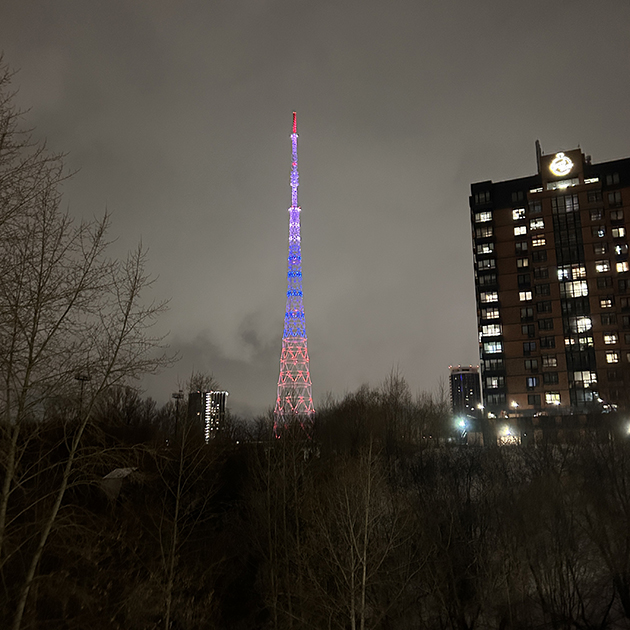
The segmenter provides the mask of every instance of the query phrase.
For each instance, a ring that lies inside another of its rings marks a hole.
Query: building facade
[[[450,385],[451,405],[452,411],[454,416],[458,416],[477,417],[481,403],[481,392],[478,366],[463,366],[450,366]]]
[[[188,418],[198,423],[199,428],[202,430],[206,443],[220,435],[223,431],[225,427],[226,410],[227,398],[229,394],[227,391],[209,391],[207,392],[190,392],[188,399]]]
[[[578,149],[543,156],[537,143],[538,173],[532,176],[499,182],[486,181],[472,184],[470,202],[483,398],[490,415],[556,415],[606,411],[630,407],[630,280],[627,222],[630,211],[630,158],[595,164]]]

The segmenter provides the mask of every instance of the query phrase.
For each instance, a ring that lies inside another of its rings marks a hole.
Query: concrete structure
[[[450,387],[451,407],[454,416],[478,417],[479,413],[479,409],[482,401],[478,366],[463,366],[450,366]]]

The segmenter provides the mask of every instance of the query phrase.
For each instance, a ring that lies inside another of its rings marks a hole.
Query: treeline
[[[392,376],[381,388],[363,388],[320,411],[309,435],[298,425],[287,428],[279,439],[272,437],[272,423],[261,418],[254,426],[232,421],[223,437],[205,445],[199,426],[180,420],[176,435],[173,405],[161,410],[128,389],[111,390],[96,406],[82,440],[65,496],[42,554],[21,622],[22,628],[179,628],[308,629],[507,628],[613,628],[630,626],[630,446],[625,439],[523,448],[517,446],[482,448],[449,445],[429,446],[413,429],[436,420],[445,404],[429,396],[413,401],[404,380]],[[13,620],[32,555],[61,479],[76,421],[60,413],[24,428],[19,443],[21,482],[8,514],[8,531],[2,565],[2,619]]]

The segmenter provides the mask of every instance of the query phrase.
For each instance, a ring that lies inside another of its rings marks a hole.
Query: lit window
[[[624,261],[622,262],[617,262],[616,265],[616,271],[619,273],[624,273],[629,271],[630,267],[628,261]]]
[[[486,243],[478,246],[478,252],[480,255],[489,254],[494,252],[494,243]]]
[[[611,210],[610,215],[610,219],[613,220],[622,220],[624,215],[623,210]]]
[[[583,337],[578,337],[578,342],[579,350],[582,350],[593,347],[594,345],[593,337],[589,336],[585,336]]]
[[[482,336],[489,336],[491,337],[496,336],[500,336],[502,333],[502,328],[500,324],[494,324],[492,325],[488,325],[482,326]]]
[[[614,303],[612,297],[607,297],[605,298],[601,298],[600,301],[600,308],[612,308]]]
[[[496,260],[492,258],[488,259],[482,259],[478,261],[477,266],[479,270],[492,269],[496,268]]]
[[[573,265],[566,265],[558,267],[558,278],[560,281],[573,280],[586,277],[586,270],[585,266],[575,264]]]
[[[598,226],[593,226],[592,229],[592,236],[594,237],[601,238],[605,237],[606,233],[606,228],[603,224]]]
[[[483,351],[488,354],[496,353],[500,353],[503,351],[502,346],[502,341],[495,341],[493,342],[487,342],[483,344]]]
[[[498,308],[486,308],[481,310],[481,315],[482,319],[497,319],[500,317],[499,310]]]
[[[557,359],[556,355],[546,355],[542,357],[542,363],[543,367],[557,367]]]
[[[616,332],[605,332],[603,336],[604,340],[604,344],[608,345],[612,345],[617,343],[618,341],[618,336]]]
[[[527,227],[524,225],[520,226],[518,226],[514,227],[514,235],[516,236],[523,235],[527,233]]]
[[[528,258],[518,258],[516,262],[518,268],[524,268],[529,267],[529,262]]]
[[[536,218],[531,220],[530,221],[530,230],[537,230],[544,229],[544,220],[541,218]]]
[[[486,384],[486,388],[490,389],[494,389],[505,386],[505,378],[502,376],[491,376],[485,378]]]
[[[597,376],[595,372],[585,371],[578,371],[573,373],[573,378],[575,382],[582,383],[586,385],[597,383]]]
[[[565,282],[560,284],[560,294],[562,298],[580,297],[588,295],[588,286],[586,280],[576,280],[578,281]]]
[[[532,292],[530,291],[521,291],[523,292],[519,292],[519,300],[522,301],[528,301],[532,300]]]
[[[597,255],[602,255],[607,253],[607,245],[606,243],[602,243],[600,244],[594,244],[593,247],[594,253]]]
[[[512,211],[512,216],[514,221],[520,220],[525,218],[525,208],[517,208]]]
[[[539,386],[539,377],[535,376],[531,377],[527,377],[526,380],[526,388],[529,390],[533,389]]]
[[[569,317],[569,327],[572,333],[582,333],[586,332],[592,328],[592,321],[590,317],[582,316],[577,317]]]
[[[476,238],[488,238],[493,236],[493,227],[491,226],[482,226],[475,229]]]
[[[490,211],[482,211],[484,212],[479,212],[475,213],[475,217],[474,219],[476,223],[479,223],[492,221],[492,212]]]
[[[498,302],[498,293],[496,292],[483,292],[481,293],[480,294],[480,302],[485,303]]]
[[[610,271],[610,262],[607,260],[599,260],[595,262],[595,266],[596,272],[601,273],[607,272]]]
[[[606,362],[610,364],[618,363],[620,359],[620,357],[619,352],[609,351],[607,352],[606,353]]]
[[[532,246],[534,247],[538,247],[543,246],[547,243],[545,237],[540,237],[532,239]]]
[[[626,236],[626,231],[625,227],[613,227],[611,231],[612,233],[613,238],[621,238]]]
[[[558,392],[545,392],[545,403],[551,405],[559,405],[561,401],[560,393]]]
[[[570,179],[557,181],[547,182],[547,190],[563,190],[573,186],[579,185],[579,178],[572,178]]]
[[[625,255],[628,254],[628,244],[625,243],[615,244],[615,252],[617,256]]]

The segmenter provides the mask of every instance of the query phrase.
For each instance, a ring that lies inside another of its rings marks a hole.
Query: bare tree
[[[19,490],[23,471],[20,466],[20,438],[23,431],[45,420],[45,409],[51,398],[74,398],[80,388],[79,401],[68,420],[66,432],[67,455],[61,467],[57,489],[39,505],[41,519],[38,532],[23,561],[25,569],[19,586],[12,629],[18,630],[42,554],[58,516],[74,468],[81,441],[98,397],[108,388],[164,366],[169,360],[162,351],[162,338],[151,335],[150,328],[166,306],[161,302],[143,303],[143,296],[152,282],[145,270],[146,257],[141,245],[121,262],[107,257],[109,216],[99,220],[75,222],[61,209],[61,184],[67,175],[61,157],[48,157],[43,147],[33,147],[17,131],[17,115],[6,92],[10,74],[5,70],[0,82],[3,93],[0,99],[0,256],[0,367],[0,449],[4,475],[0,492],[0,571],[10,555],[20,549],[11,539],[19,515],[11,511],[12,499]]]

